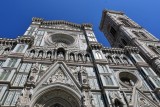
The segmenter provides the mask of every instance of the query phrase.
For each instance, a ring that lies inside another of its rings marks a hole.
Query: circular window
[[[120,72],[119,75],[120,82],[124,85],[128,87],[131,87],[136,85],[138,81],[138,79],[133,73],[127,72]]]
[[[74,43],[75,41],[75,40],[72,36],[65,34],[53,34],[54,35],[50,35],[48,38],[47,36],[47,41],[46,41],[48,45],[53,45],[51,44],[59,43],[67,45],[70,45]]]

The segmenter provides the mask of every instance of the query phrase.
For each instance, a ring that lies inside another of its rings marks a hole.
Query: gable
[[[49,85],[53,85],[57,84],[64,85],[68,86],[72,88],[80,93],[80,90],[81,86],[78,81],[79,80],[76,80],[74,76],[73,76],[71,72],[65,63],[60,61],[58,61],[51,66],[50,67],[41,78],[41,79],[38,80],[35,85],[36,86],[34,90],[35,91],[39,89]]]

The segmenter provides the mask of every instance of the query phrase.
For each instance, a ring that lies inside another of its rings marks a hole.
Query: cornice
[[[139,49],[136,47],[126,46],[123,48],[114,48],[104,47],[103,46],[102,51],[107,53],[108,51],[110,53],[121,54],[129,52],[130,53],[139,53]]]
[[[42,25],[50,26],[53,25],[63,24],[75,27],[80,28],[88,27],[92,28],[92,24],[86,23],[82,24],[78,24],[66,21],[62,20],[44,20],[43,18],[39,18],[33,17],[32,20],[32,22],[37,22],[41,24]]]
[[[100,24],[99,29],[102,31],[104,23],[107,13],[111,13],[116,14],[124,15],[124,13],[120,11],[116,11],[104,9],[102,12],[102,16]]]
[[[106,53],[109,52],[110,53],[121,54],[125,53],[125,50],[121,48],[114,48],[104,47],[103,46],[102,51]]]
[[[126,46],[125,45],[124,49],[126,52],[133,53],[139,53],[139,51],[138,47]]]
[[[5,38],[0,38],[0,44],[3,45],[15,45],[17,43],[17,39],[13,39]]]

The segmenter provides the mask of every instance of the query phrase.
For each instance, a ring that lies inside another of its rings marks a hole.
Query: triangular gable
[[[65,63],[60,61],[57,61],[56,63],[51,66],[50,67],[46,72],[41,78],[41,79],[38,80],[35,85],[36,85],[35,89],[33,90],[35,91],[42,87],[42,86],[47,85],[61,84],[66,85],[75,89],[76,90],[78,90],[80,92],[81,85],[79,83],[72,74],[71,71],[70,71]]]
[[[137,88],[138,92],[138,100],[137,98],[138,102],[138,106],[143,106],[141,105],[145,106],[144,105],[147,107],[147,106],[149,107],[153,106],[151,107],[159,107],[160,106],[158,103],[157,105],[157,101],[156,103],[153,99],[150,98],[141,91],[138,89]]]

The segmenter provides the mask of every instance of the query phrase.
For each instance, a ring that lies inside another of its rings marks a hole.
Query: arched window
[[[125,57],[121,58],[123,59],[123,63],[125,64],[129,64],[129,62],[127,58]]]
[[[117,56],[115,58],[117,64],[120,64],[121,62],[120,58]]]
[[[127,44],[126,40],[122,39],[121,38],[122,43],[126,46]]]
[[[119,19],[121,22],[122,23],[126,26],[131,27],[129,26],[133,26],[133,24],[126,19],[122,18],[119,18]]]
[[[142,32],[137,33],[141,36],[139,37],[146,38],[147,38],[145,34]]]
[[[102,59],[102,54],[101,56],[100,52],[96,52],[96,58],[98,59]]]
[[[33,57],[35,53],[35,50],[31,50],[30,53],[30,57]]]
[[[117,33],[115,29],[112,27],[110,29],[110,33],[111,33],[114,38],[116,34]]]
[[[160,54],[160,48],[158,46],[157,48],[153,46],[149,45],[148,47],[154,52],[157,54]]]
[[[134,31],[131,32],[138,37],[139,39],[140,37],[140,35],[138,35],[138,32]]]
[[[111,56],[108,56],[106,57],[108,62],[111,63],[113,63],[113,60]]]
[[[142,32],[140,32],[132,31],[133,34],[137,36],[137,37],[142,39],[146,39],[148,37]]]

